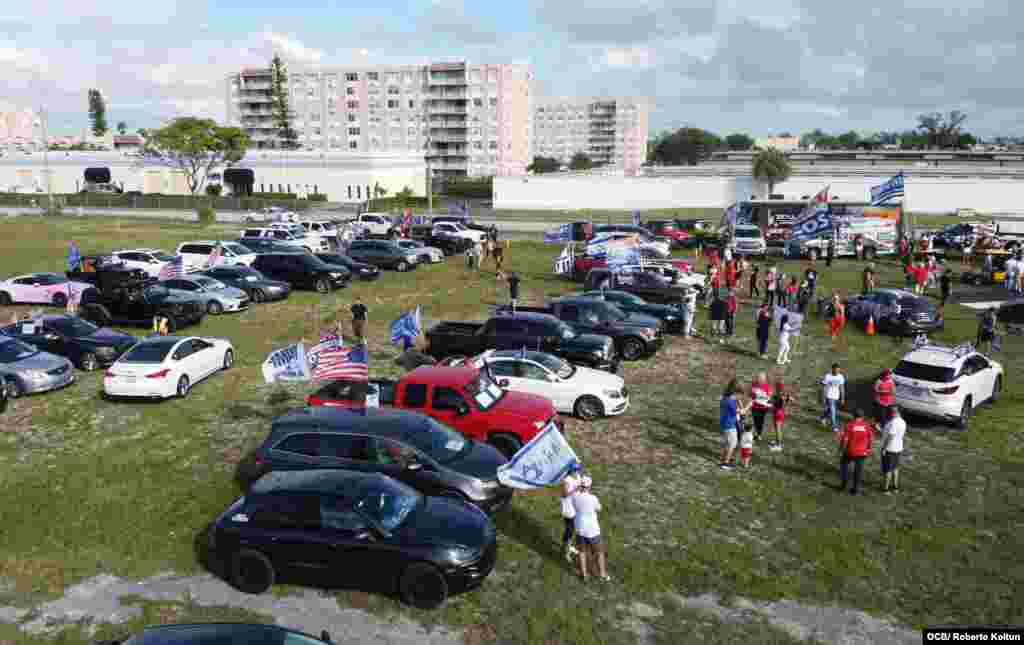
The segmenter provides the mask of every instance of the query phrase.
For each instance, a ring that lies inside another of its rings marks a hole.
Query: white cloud
[[[286,59],[293,62],[306,63],[313,63],[318,62],[325,56],[323,51],[311,48],[306,46],[297,40],[269,30],[266,30],[263,34],[264,40],[272,44],[276,52],[278,52]]]
[[[650,67],[656,63],[657,59],[657,55],[654,49],[647,47],[614,47],[606,49],[604,59],[606,65],[612,67],[643,68]]]

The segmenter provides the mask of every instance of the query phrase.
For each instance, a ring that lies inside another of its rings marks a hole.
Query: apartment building
[[[524,65],[486,65],[458,62],[426,65],[357,67],[289,70],[288,87],[294,127],[304,150],[368,156],[402,156],[426,158],[435,177],[524,174],[530,160],[532,72]],[[275,147],[279,139],[272,112],[270,69],[245,69],[226,78],[227,123],[244,128],[258,149]]]
[[[553,157],[567,164],[578,151],[586,154],[593,162],[622,170],[628,175],[635,175],[645,161],[649,120],[649,102],[644,99],[624,97],[573,97],[569,98],[544,98],[534,100],[534,127],[533,154],[538,156]]]

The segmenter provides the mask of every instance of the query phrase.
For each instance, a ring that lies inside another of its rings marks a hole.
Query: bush
[[[484,177],[480,178],[459,179],[453,178],[448,180],[445,185],[445,195],[451,198],[465,198],[492,199],[493,193],[493,177]]]
[[[255,192],[248,197],[256,199],[277,200],[298,200],[297,195],[293,193],[265,192],[261,193]]]
[[[326,194],[310,194],[307,199],[311,202],[327,202],[328,200]]]
[[[216,217],[214,209],[209,206],[201,206],[196,210],[200,227],[207,227],[215,223]]]
[[[212,196],[220,196],[222,192],[222,186],[218,184],[211,184],[206,186],[205,191],[207,195]]]

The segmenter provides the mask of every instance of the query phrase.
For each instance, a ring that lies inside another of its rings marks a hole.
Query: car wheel
[[[997,376],[993,388],[992,393],[990,397],[990,402],[995,403],[998,401],[1001,394],[1002,386],[1002,376]]]
[[[574,412],[577,417],[586,421],[590,421],[604,416],[604,407],[601,401],[593,396],[587,395],[579,398],[574,405]]]
[[[494,434],[489,437],[488,442],[507,458],[510,459],[521,449],[522,443],[520,439],[513,435],[507,434]]]
[[[325,279],[321,278],[316,281],[315,285],[315,289],[318,293],[325,294],[330,292],[330,283]]]
[[[223,311],[223,307],[217,300],[213,300],[208,303],[207,308],[207,313],[211,315],[220,315]]]
[[[639,359],[644,354],[644,346],[642,342],[635,338],[626,338],[621,342],[620,352],[623,358],[630,361]]]
[[[420,609],[434,609],[441,606],[446,601],[448,594],[448,585],[442,573],[435,567],[426,563],[412,563],[403,573],[399,584],[401,597],[407,604]]]
[[[55,307],[66,307],[68,299],[66,294],[62,293],[55,293],[52,299],[52,305]]]
[[[225,352],[222,364],[222,369],[226,370],[230,369],[233,365],[234,359],[233,350],[229,349]]]
[[[255,550],[245,549],[235,555],[232,568],[232,584],[239,590],[245,593],[254,594],[264,593],[273,586],[276,575],[273,565],[263,553]]]
[[[817,260],[819,256],[819,253],[817,249],[810,249],[808,252],[808,258],[813,261]]]
[[[84,371],[95,371],[98,367],[98,362],[95,354],[87,352],[87,353],[82,354],[79,360],[79,366]]]
[[[24,391],[19,380],[15,377],[9,376],[3,380],[3,385],[7,394],[7,398],[11,399],[15,399],[23,395]]]
[[[966,429],[968,426],[969,420],[972,410],[972,400],[969,395],[964,401],[959,417],[957,421],[957,426],[962,429]]]
[[[190,383],[188,377],[183,375],[179,379],[176,388],[176,395],[180,398],[186,398],[190,390]]]
[[[252,301],[257,304],[265,302],[265,295],[262,290],[258,289],[254,289],[252,293]]]
[[[6,292],[0,292],[0,306],[9,306],[13,303],[11,296]]]
[[[404,260],[399,262],[396,266],[396,270],[400,272],[404,272],[408,270],[409,269],[409,265]]]

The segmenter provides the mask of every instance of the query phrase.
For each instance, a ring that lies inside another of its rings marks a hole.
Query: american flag
[[[222,248],[219,243],[214,246],[209,255],[207,263],[209,267],[213,267],[217,265],[220,260],[222,256]]]
[[[165,264],[161,269],[158,275],[159,280],[164,280],[182,277],[185,273],[184,269],[183,258],[181,255],[177,255],[173,260]]]
[[[312,366],[312,380],[331,380],[344,379],[362,381],[368,381],[368,358],[367,345],[363,343],[350,347],[343,346],[341,340],[336,334],[328,333],[321,336],[320,343],[311,350],[309,355]]]

